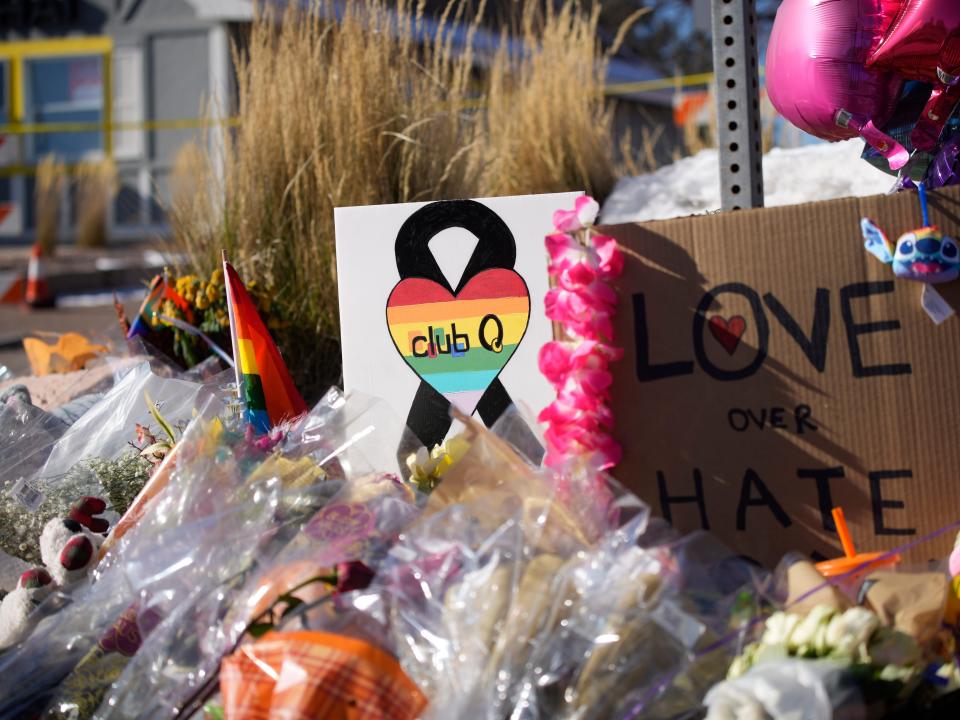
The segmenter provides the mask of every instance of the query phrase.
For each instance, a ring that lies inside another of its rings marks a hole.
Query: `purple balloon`
[[[947,141],[936,155],[928,168],[925,180],[927,187],[934,188],[944,187],[960,183],[960,174],[958,174],[958,160],[960,160],[960,134],[957,134]]]

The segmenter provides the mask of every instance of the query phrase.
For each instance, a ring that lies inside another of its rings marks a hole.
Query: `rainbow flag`
[[[188,323],[193,323],[193,314],[189,305],[184,298],[177,293],[165,280],[162,275],[158,274],[152,280],[148,288],[146,295],[135,319],[127,333],[127,340],[139,336],[145,336],[151,331],[151,321],[155,313],[160,311],[160,303],[167,299],[171,300],[184,314]]]
[[[224,272],[238,384],[247,419],[258,433],[266,433],[275,425],[284,420],[292,420],[307,412],[308,408],[297,390],[277,348],[256,310],[254,304],[234,268],[224,260]]]

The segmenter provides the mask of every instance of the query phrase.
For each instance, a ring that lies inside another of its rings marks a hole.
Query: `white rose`
[[[826,636],[826,643],[830,652],[850,657],[857,655],[859,650],[864,649],[870,638],[879,626],[879,619],[873,612],[861,607],[853,607],[831,619]]]
[[[741,654],[735,657],[728,670],[727,679],[734,679],[742,676],[749,670],[753,663],[753,656],[756,649],[756,645],[750,645],[745,648]]]
[[[783,612],[777,612],[767,619],[764,633],[761,639],[761,643],[765,645],[788,645],[792,634],[800,622],[802,616]]]
[[[827,626],[835,611],[827,605],[816,605],[790,635],[788,646],[793,650],[801,654],[812,650],[819,651],[819,647],[823,645]]]

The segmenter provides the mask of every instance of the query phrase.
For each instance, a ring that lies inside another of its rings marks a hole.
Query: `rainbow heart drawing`
[[[463,413],[472,415],[488,386],[495,380],[514,353],[525,333],[529,321],[530,301],[528,289],[522,277],[512,269],[496,268],[479,272],[455,295],[433,280],[411,277],[400,281],[389,295],[386,311],[388,328],[394,343],[404,360],[417,376],[429,384]]]

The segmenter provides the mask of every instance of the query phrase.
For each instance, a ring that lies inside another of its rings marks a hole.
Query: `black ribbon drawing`
[[[395,244],[396,262],[401,281],[414,277],[432,280],[456,296],[474,276],[483,271],[496,268],[513,269],[516,261],[516,245],[512,232],[498,215],[483,204],[471,200],[436,201],[414,212],[399,229]],[[449,400],[422,378],[406,420],[407,425],[425,447],[430,448],[443,442],[452,424]],[[429,243],[438,233],[451,228],[463,228],[477,237],[478,241],[455,290],[449,283],[429,247]],[[486,389],[476,408],[485,425],[490,428],[513,403],[498,376]],[[527,456],[538,464],[542,458],[543,449],[533,432],[524,423],[523,428],[527,436],[518,445],[528,449]]]

